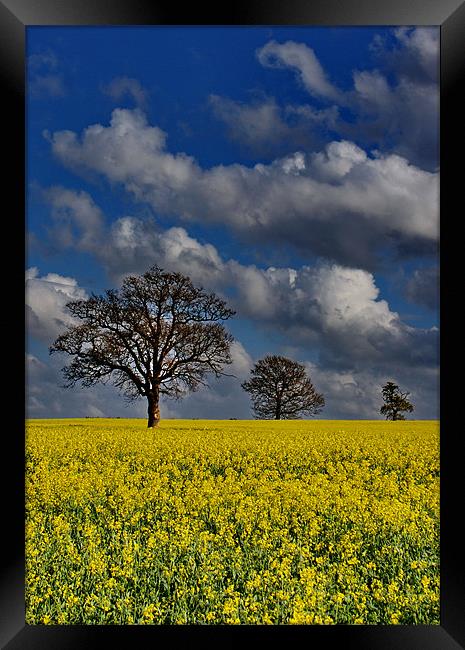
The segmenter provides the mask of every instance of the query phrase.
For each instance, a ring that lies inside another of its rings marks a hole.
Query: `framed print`
[[[8,162],[6,229],[4,332],[6,385],[20,406],[7,396],[4,448],[10,474],[5,492],[7,532],[2,574],[1,641],[4,648],[100,647],[116,640],[126,643],[236,643],[249,637],[260,642],[340,643],[347,648],[457,649],[465,646],[463,571],[458,497],[461,493],[457,395],[452,354],[457,256],[451,253],[458,205],[458,155],[463,107],[465,9],[463,3],[292,3],[286,7],[253,2],[220,10],[178,10],[163,3],[63,3],[1,0],[0,44]],[[22,313],[22,270],[26,270],[25,369],[13,383],[10,369],[23,368],[22,332],[10,316]]]

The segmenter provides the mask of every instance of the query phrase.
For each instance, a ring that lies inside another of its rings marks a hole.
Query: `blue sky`
[[[326,395],[325,418],[379,417],[380,388],[389,379],[411,392],[418,418],[438,417],[438,246],[439,224],[438,91],[438,28],[131,27],[27,28],[27,205],[28,243],[26,286],[28,322],[28,414],[32,417],[66,417],[92,415],[145,416],[145,403],[127,406],[111,386],[64,391],[60,371],[66,360],[48,356],[48,347],[69,322],[64,302],[118,285],[126,273],[143,273],[152,263],[181,272],[227,299],[238,313],[227,325],[235,337],[233,368],[238,379],[224,378],[181,402],[162,404],[162,417],[252,417],[249,401],[239,386],[256,360],[267,353],[285,354],[305,364],[317,388]]]

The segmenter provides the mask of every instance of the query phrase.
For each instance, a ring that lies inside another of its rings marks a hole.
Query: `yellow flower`
[[[61,624],[206,623],[249,624],[342,624],[389,621],[439,623],[439,439],[437,422],[334,421],[163,421],[155,436],[149,435],[141,420],[89,420],[65,421],[38,420],[27,422],[26,521],[26,620],[31,624],[53,622]]]

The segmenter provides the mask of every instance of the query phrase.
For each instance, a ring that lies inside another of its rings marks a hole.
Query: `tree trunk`
[[[275,413],[275,418],[276,420],[280,420],[281,418],[281,399],[282,399],[280,395],[277,396],[277,397]]]
[[[158,426],[160,419],[159,396],[159,391],[157,390],[151,393],[148,397],[148,423],[147,428],[154,428]]]

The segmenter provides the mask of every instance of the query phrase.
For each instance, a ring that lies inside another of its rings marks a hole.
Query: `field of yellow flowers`
[[[239,421],[165,420],[153,433],[143,420],[82,419],[78,420],[28,420],[26,432],[26,622],[35,624],[439,624],[439,427],[437,421]]]

